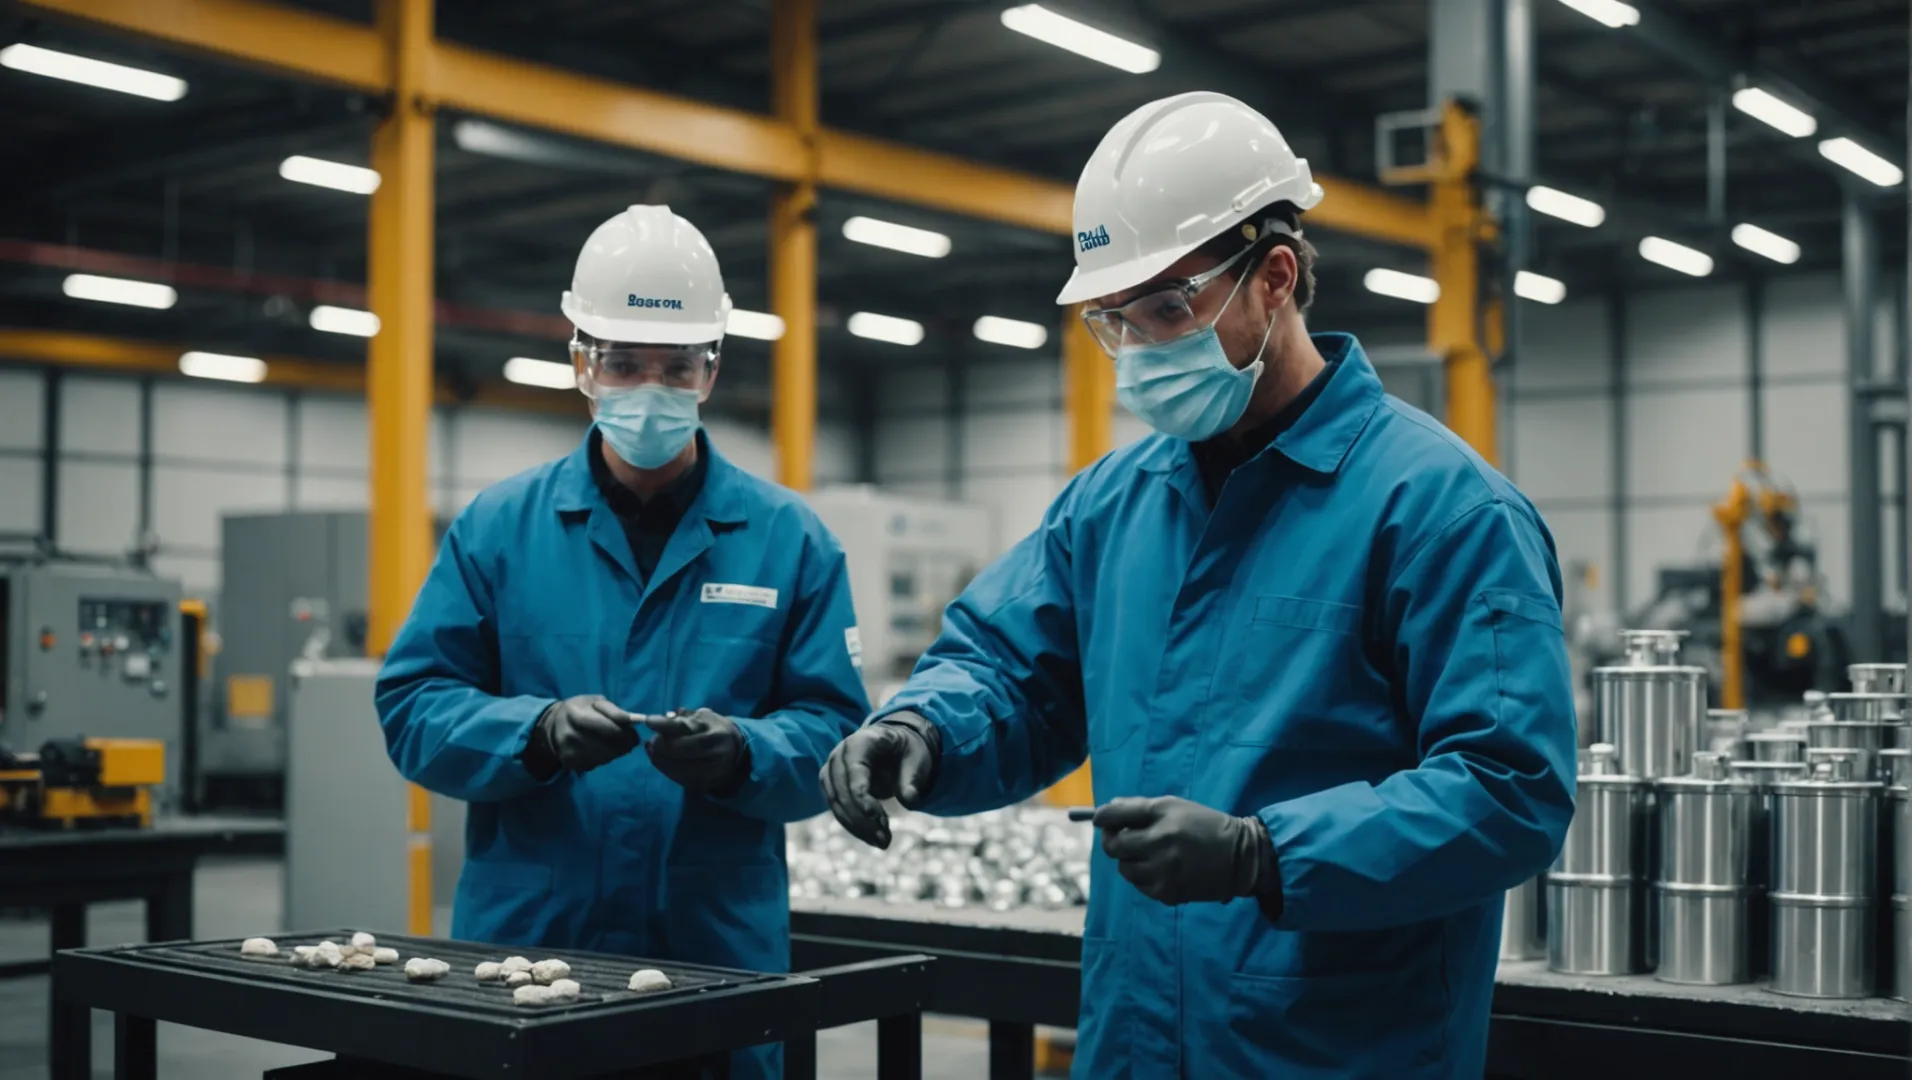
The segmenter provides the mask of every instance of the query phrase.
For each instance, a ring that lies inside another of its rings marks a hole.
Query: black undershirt
[[[708,453],[700,431],[697,459],[692,466],[647,500],[637,495],[618,481],[603,457],[602,434],[594,429],[588,454],[592,476],[600,493],[618,520],[630,544],[642,583],[648,584],[672,533],[703,487]]]
[[[1320,395],[1339,365],[1330,361],[1298,395],[1268,420],[1236,438],[1225,434],[1191,445],[1210,506],[1214,505],[1226,481],[1233,471],[1252,459],[1297,422],[1301,416]]]

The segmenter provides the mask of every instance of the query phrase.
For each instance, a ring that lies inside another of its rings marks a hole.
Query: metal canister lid
[[[1729,722],[1734,721],[1745,722],[1750,717],[1747,709],[1730,709],[1718,708],[1707,710],[1706,715],[1709,720]]]
[[[1582,785],[1625,787],[1639,786],[1645,783],[1643,779],[1622,773],[1616,746],[1609,743],[1597,743],[1578,752],[1578,782]]]
[[[1656,783],[1663,788],[1725,792],[1734,791],[1750,791],[1757,785],[1749,778],[1735,774],[1732,767],[1735,763],[1725,754],[1709,751],[1699,751],[1692,754],[1690,773],[1684,776],[1660,778]]]
[[[1618,635],[1625,652],[1625,658],[1618,664],[1593,668],[1593,675],[1609,678],[1630,679],[1675,677],[1681,681],[1708,675],[1704,667],[1678,664],[1678,656],[1681,639],[1688,636],[1686,631],[1654,629],[1622,629]]]
[[[1775,793],[1818,795],[1828,794],[1864,796],[1878,791],[1884,786],[1878,782],[1855,779],[1857,762],[1849,757],[1837,757],[1832,759],[1812,762],[1807,777],[1776,782],[1773,786]]]
[[[1825,700],[1839,721],[1882,721],[1904,716],[1906,696],[1902,693],[1862,693],[1841,692],[1828,694]]]
[[[1903,693],[1906,688],[1907,665],[1902,663],[1856,663],[1848,666],[1847,673],[1855,692],[1868,692]]]
[[[1878,754],[1880,775],[1884,782],[1893,787],[1904,788],[1912,785],[1912,749],[1901,747],[1881,749]]]
[[[1730,770],[1737,776],[1747,780],[1757,787],[1765,787],[1780,781],[1802,778],[1807,775],[1807,765],[1803,762],[1749,761],[1734,761],[1729,764]]]

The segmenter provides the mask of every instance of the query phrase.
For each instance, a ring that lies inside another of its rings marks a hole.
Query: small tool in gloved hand
[[[639,722],[656,734],[644,746],[658,771],[690,791],[723,793],[735,788],[747,774],[750,766],[748,748],[742,731],[735,721],[706,708],[677,710],[660,716],[640,716]]]
[[[1103,833],[1102,848],[1116,862],[1119,873],[1145,895],[1169,906],[1195,902],[1225,902],[1238,897],[1255,897],[1278,914],[1280,887],[1276,856],[1265,825],[1255,816],[1234,816],[1175,796],[1151,798],[1117,798],[1094,811],[1094,823]]]
[[[1070,807],[1067,812],[1068,820],[1077,823],[1092,822],[1097,814],[1097,807]]]
[[[612,761],[635,748],[639,741],[634,717],[601,695],[581,695],[551,704],[540,717],[527,744],[524,761],[533,774],[544,780],[562,769],[583,773]]]

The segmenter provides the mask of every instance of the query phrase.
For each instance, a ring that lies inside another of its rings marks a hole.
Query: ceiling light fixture
[[[847,329],[853,336],[904,346],[915,346],[924,339],[925,331],[921,323],[909,319],[869,312],[858,312],[851,315],[847,321]]]
[[[1731,100],[1736,109],[1792,137],[1799,138],[1813,135],[1817,129],[1817,121],[1811,114],[1758,87],[1746,87],[1735,92]]]
[[[1631,5],[1617,0],[1559,0],[1562,4],[1610,28],[1618,29],[1639,24],[1641,16],[1639,10]]]
[[[279,174],[286,180],[355,194],[370,195],[380,187],[381,175],[373,169],[301,155],[292,155],[280,164]]]
[[[368,338],[375,336],[379,332],[381,323],[377,315],[369,311],[326,305],[317,305],[310,311],[309,324],[313,329],[325,332]]]
[[[1544,186],[1534,186],[1527,191],[1526,202],[1532,210],[1588,228],[1596,228],[1605,222],[1605,210],[1597,203],[1559,190]]]
[[[177,301],[177,293],[172,287],[163,284],[87,274],[72,274],[64,279],[62,288],[65,295],[71,298],[160,310],[171,309]]]
[[[1731,238],[1735,244],[1744,249],[1782,264],[1794,264],[1801,256],[1801,248],[1796,242],[1750,223],[1740,223],[1732,229]]]
[[[1900,167],[1850,138],[1840,137],[1822,141],[1818,148],[1822,156],[1877,186],[1891,187],[1900,183],[1905,175]]]
[[[1568,294],[1564,282],[1532,271],[1522,270],[1515,275],[1514,290],[1517,297],[1544,304],[1553,305],[1563,302]]]
[[[1045,344],[1048,337],[1048,330],[1042,324],[994,316],[986,315],[977,319],[973,326],[973,334],[977,339],[988,343],[1023,349],[1036,349]]]
[[[1710,255],[1693,248],[1656,236],[1650,236],[1641,240],[1638,247],[1639,254],[1648,261],[1693,277],[1706,277],[1714,270],[1714,260]]]
[[[943,258],[951,249],[951,239],[945,234],[862,216],[853,216],[845,221],[842,232],[845,238],[857,243],[880,247],[929,258]]]
[[[178,362],[181,373],[190,377],[245,383],[260,383],[266,378],[267,363],[260,358],[198,351],[190,351],[181,355]]]
[[[1389,269],[1377,268],[1369,271],[1364,278],[1364,285],[1370,291],[1383,296],[1430,305],[1439,299],[1441,292],[1439,284],[1430,278]]]
[[[1158,51],[1056,12],[1039,4],[1032,3],[1009,8],[1002,12],[1000,18],[1005,27],[1053,46],[1132,74],[1144,74],[1154,71],[1160,66],[1161,57]]]
[[[781,339],[786,329],[784,319],[774,314],[734,308],[728,316],[727,334],[758,340],[776,341]]]
[[[569,364],[527,357],[514,357],[507,360],[503,369],[503,377],[508,381],[516,384],[548,389],[562,390],[577,389],[575,369]]]
[[[80,56],[23,43],[16,43],[0,49],[0,65],[16,70],[166,102],[177,101],[186,93],[187,83],[181,79],[141,69]]]

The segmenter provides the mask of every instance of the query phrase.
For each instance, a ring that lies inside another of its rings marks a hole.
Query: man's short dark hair
[[[1198,250],[1221,262],[1250,246],[1261,246],[1260,250],[1229,271],[1227,276],[1238,277],[1258,265],[1268,249],[1278,245],[1288,247],[1295,253],[1298,274],[1293,293],[1297,309],[1305,314],[1314,299],[1316,283],[1314,270],[1318,252],[1309,240],[1300,234],[1300,212],[1292,203],[1284,201],[1268,207],[1246,219],[1242,225],[1232,228],[1204,243]],[[1279,222],[1297,234],[1292,236],[1265,228],[1269,221]],[[1253,239],[1247,234],[1251,231],[1256,234]]]

